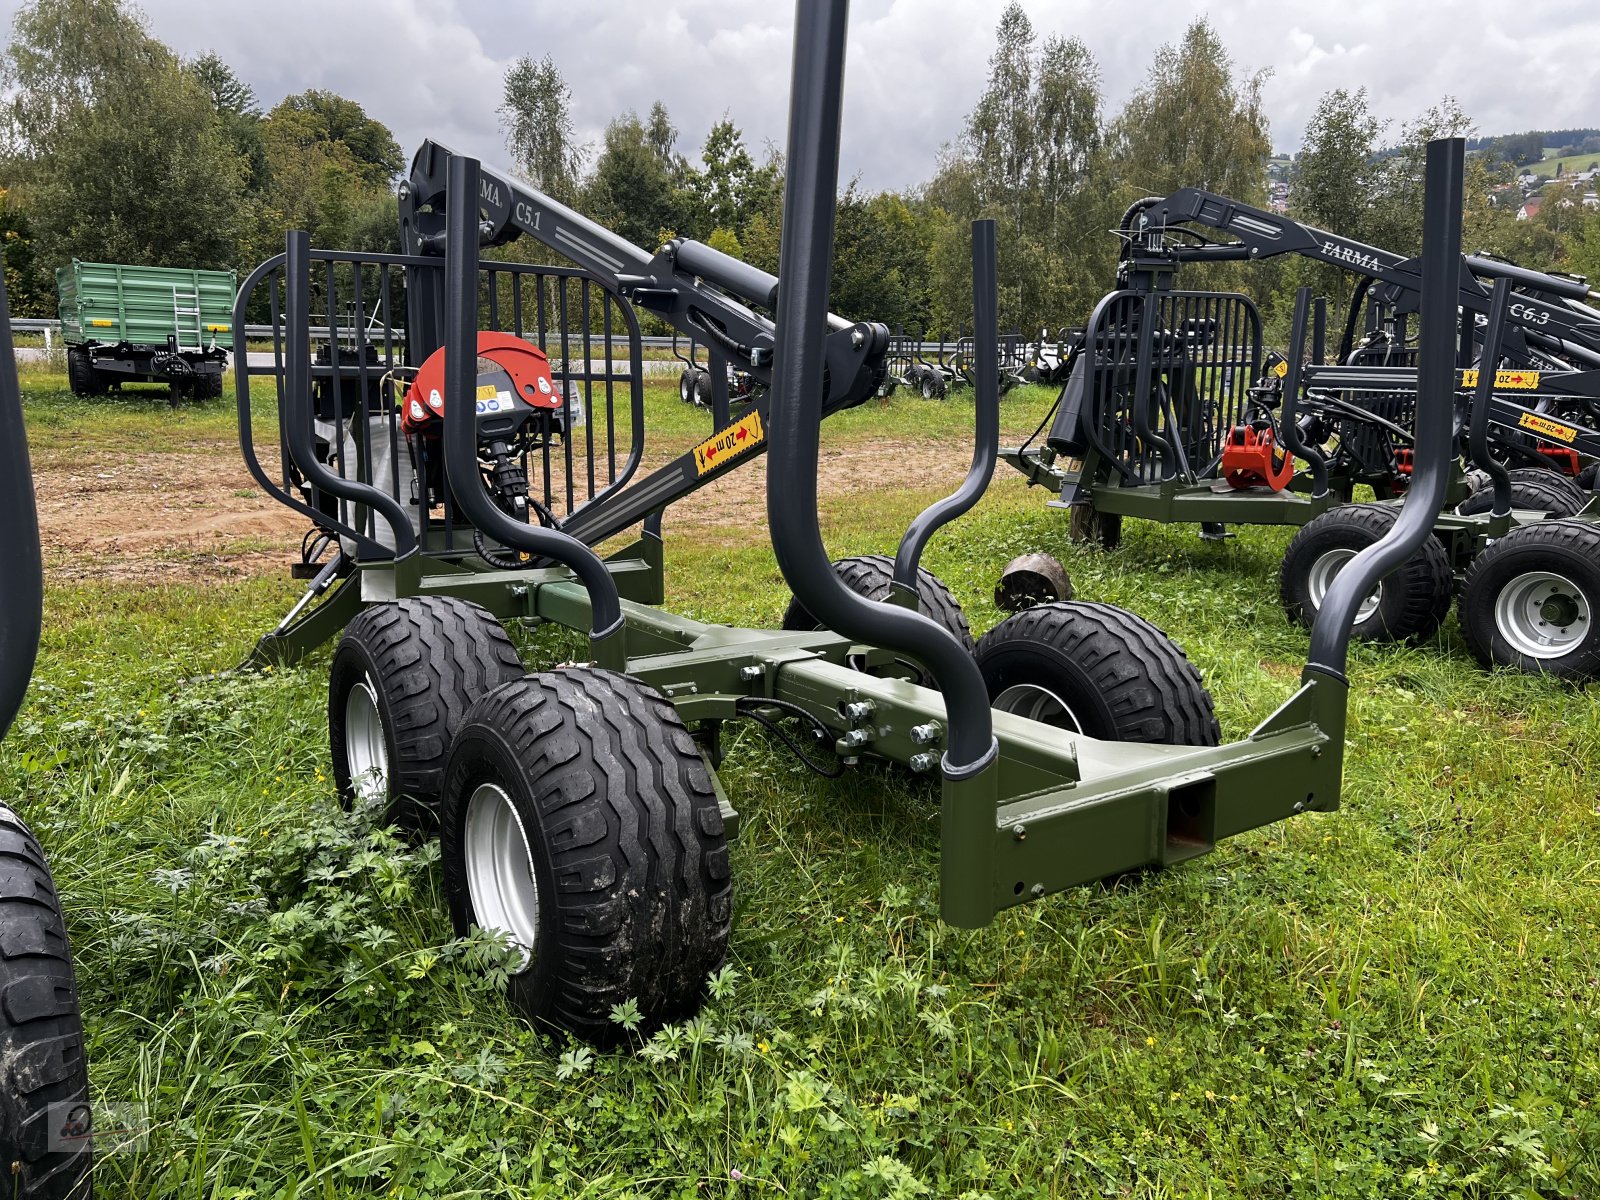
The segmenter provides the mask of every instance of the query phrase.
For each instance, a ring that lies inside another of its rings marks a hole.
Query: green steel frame
[[[1340,679],[1309,671],[1298,692],[1242,741],[1211,749],[1098,742],[999,711],[992,718],[1000,749],[995,767],[969,779],[945,780],[941,804],[941,910],[945,921],[962,926],[983,926],[1001,909],[1140,867],[1172,865],[1208,852],[1221,839],[1310,810],[1328,811],[1338,807],[1347,687]],[[690,725],[736,719],[738,701],[769,697],[798,706],[837,735],[835,748],[848,759],[869,753],[924,773],[936,773],[946,738],[947,715],[939,691],[856,669],[894,656],[828,632],[777,632],[702,623],[655,608],[662,592],[662,542],[648,535],[606,560],[623,600],[628,655],[617,667],[667,696]],[[588,592],[564,567],[510,572],[477,569],[465,561],[420,555],[399,564],[363,566],[299,621],[261,641],[257,661],[293,662],[333,636],[363,604],[403,596],[449,595],[475,601],[501,618],[546,622],[581,631],[592,628]]]

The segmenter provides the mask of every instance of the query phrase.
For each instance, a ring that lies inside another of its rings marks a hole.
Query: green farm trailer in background
[[[232,310],[237,288],[236,274],[230,271],[132,266],[74,261],[56,272],[62,336],[68,347],[68,371],[71,390],[79,396],[97,396],[125,382],[168,383],[174,404],[185,393],[200,398],[219,397],[232,343]]]

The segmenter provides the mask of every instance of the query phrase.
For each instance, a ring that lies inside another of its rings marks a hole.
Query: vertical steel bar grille
[[[313,432],[320,460],[334,473],[392,494],[412,513],[420,542],[436,552],[460,553],[472,550],[471,530],[462,524],[439,462],[430,462],[424,441],[408,444],[399,421],[404,386],[420,364],[409,361],[405,330],[395,323],[404,310],[407,272],[439,269],[438,259],[312,250],[310,339]],[[562,520],[578,508],[628,484],[644,453],[644,368],[640,330],[632,306],[577,269],[497,262],[483,266],[479,294],[480,327],[515,334],[546,351],[563,401],[566,433],[554,453],[547,443],[528,467],[531,493]],[[258,267],[241,288],[241,307],[271,324],[271,353],[252,359],[246,349],[239,364],[243,416],[248,414],[253,379],[281,396],[287,384],[287,314],[282,257]],[[260,476],[278,499],[302,498],[324,531],[343,538],[358,532],[383,539],[387,525],[371,509],[328,495],[297,473],[289,455],[285,411],[277,405],[282,472]],[[248,463],[258,469],[253,443],[244,447]]]
[[[1091,376],[1092,419],[1090,425],[1101,453],[1111,460],[1126,485],[1149,485],[1171,476],[1188,483],[1211,477],[1218,468],[1229,429],[1245,420],[1250,390],[1262,367],[1262,325],[1259,311],[1248,297],[1231,293],[1154,293],[1127,291],[1108,296],[1097,309],[1083,346]]]

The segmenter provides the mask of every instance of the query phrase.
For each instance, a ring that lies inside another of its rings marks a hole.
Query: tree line
[[[161,43],[123,0],[34,0],[18,12],[0,67],[0,245],[15,313],[54,314],[53,268],[73,258],[246,270],[280,249],[286,228],[306,228],[315,244],[364,250],[397,249],[396,181],[406,162],[390,131],[357,102],[321,89],[284,97],[267,110],[235,71],[213,53],[184,61]],[[969,222],[989,216],[1000,224],[1001,325],[1031,330],[1080,323],[1113,282],[1118,245],[1111,232],[1134,200],[1194,185],[1258,206],[1267,203],[1272,140],[1261,93],[1268,73],[1239,66],[1205,18],[1156,51],[1141,82],[1118,112],[1107,109],[1098,61],[1082,39],[1038,31],[1016,0],[999,17],[985,88],[940,152],[929,180],[902,190],[872,191],[851,180],[838,199],[833,310],[915,331],[950,335],[970,319]],[[579,144],[571,114],[571,91],[552,58],[521,57],[505,73],[499,119],[513,167],[535,186],[648,249],[673,236],[693,237],[775,272],[781,235],[784,162],[774,146],[753,148],[728,116],[691,149],[663,103],[617,116],[594,148]],[[1365,89],[1338,89],[1323,96],[1289,172],[1292,216],[1403,254],[1420,250],[1422,148],[1431,136],[1473,134],[1470,118],[1449,98],[1395,130],[1375,115]],[[1569,183],[1547,187],[1537,216],[1520,221],[1512,176],[1533,150],[1507,137],[1481,141],[1472,161],[1467,233],[1470,246],[1544,269],[1600,270],[1600,218]],[[1302,282],[1338,297],[1349,294],[1349,278],[1301,260],[1192,269],[1184,285],[1243,287],[1278,321]],[[543,249],[517,243],[505,255],[547,261]]]

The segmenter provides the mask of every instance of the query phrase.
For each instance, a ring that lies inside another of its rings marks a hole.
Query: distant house
[[[1520,221],[1531,220],[1539,214],[1543,203],[1537,198],[1530,198],[1518,210],[1516,219]]]

